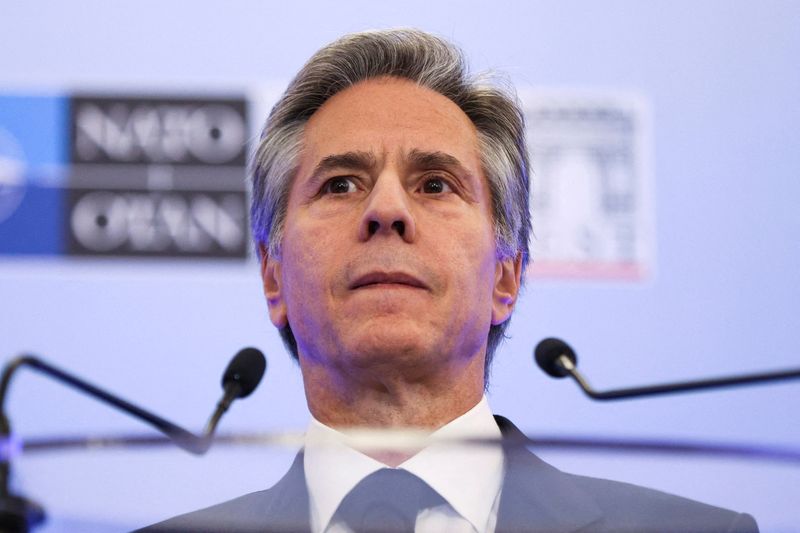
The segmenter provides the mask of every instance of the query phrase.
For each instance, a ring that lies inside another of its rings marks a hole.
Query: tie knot
[[[384,468],[371,474],[358,483],[342,502],[334,518],[344,522],[356,533],[389,532],[413,532],[418,512],[428,508],[445,502],[427,483],[415,475],[404,470]]]

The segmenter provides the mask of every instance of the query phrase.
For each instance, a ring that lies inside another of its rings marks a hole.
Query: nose
[[[407,242],[413,242],[416,230],[414,217],[410,208],[408,194],[398,176],[392,173],[379,176],[369,195],[359,228],[359,237],[361,241],[366,241],[375,236],[382,235],[390,236],[395,234]]]

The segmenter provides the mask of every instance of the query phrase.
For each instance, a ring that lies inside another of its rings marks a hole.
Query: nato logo
[[[67,232],[66,253],[71,256],[173,258],[246,258],[248,249],[247,205],[244,180],[247,149],[247,107],[244,98],[195,97],[161,95],[89,94],[72,94],[69,113],[70,149],[70,188],[66,197],[64,227]]]
[[[62,227],[64,187],[66,183],[66,166],[68,150],[67,108],[68,100],[62,97],[9,95],[0,95],[0,255],[50,255],[63,253],[65,247]]]

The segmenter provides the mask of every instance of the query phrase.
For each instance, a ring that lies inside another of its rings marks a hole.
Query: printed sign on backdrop
[[[248,239],[244,174],[248,128],[244,99],[145,98],[81,95],[72,98],[70,107],[71,169],[65,226],[68,230],[68,253],[75,255],[246,257]]]
[[[533,225],[531,278],[544,278],[644,280],[652,274],[654,246],[652,189],[649,162],[649,126],[647,108],[642,99],[630,95],[559,92],[531,92],[523,95],[532,165],[532,195],[531,204]]]
[[[245,168],[250,133],[245,98],[233,98],[79,94],[54,97],[0,96],[0,254],[42,254],[46,255],[245,258],[249,242],[246,211]]]

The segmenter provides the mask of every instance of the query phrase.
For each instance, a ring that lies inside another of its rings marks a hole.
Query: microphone
[[[669,383],[635,387],[604,391],[595,391],[577,370],[577,357],[573,349],[563,340],[555,338],[546,338],[539,343],[534,352],[534,358],[538,366],[551,377],[558,378],[569,376],[573,378],[586,395],[595,400],[613,400],[699,390],[736,386],[800,378],[800,369],[790,369],[779,371]]]
[[[203,435],[200,439],[203,447],[200,453],[204,453],[210,445],[211,438],[221,417],[228,409],[234,400],[247,397],[253,392],[260,382],[266,370],[266,360],[262,352],[252,347],[240,350],[229,363],[223,375],[221,382],[224,393],[208,422]]]
[[[21,367],[28,367],[119,409],[151,425],[163,433],[182,449],[197,455],[202,455],[210,448],[217,425],[234,400],[250,395],[263,377],[266,367],[264,354],[255,348],[244,348],[237,353],[227,366],[222,378],[223,395],[208,421],[202,434],[196,435],[177,425],[32,355],[21,355],[5,365],[0,382],[0,437],[6,446],[10,444],[11,427],[5,408],[5,400],[13,376]],[[10,454],[0,458],[0,531],[25,532],[45,519],[44,510],[36,503],[11,493],[9,489],[10,469]]]
[[[209,449],[214,432],[219,421],[234,400],[248,396],[256,387],[262,378],[266,368],[265,356],[256,348],[244,348],[237,353],[227,367],[222,379],[223,395],[207,424],[202,435],[198,436],[179,426],[131,403],[80,378],[54,366],[32,355],[23,355],[11,361],[5,366],[0,383],[0,436],[8,436],[11,432],[5,412],[5,400],[11,379],[18,369],[25,366],[44,374],[121,410],[151,425],[169,437],[180,447],[193,454],[202,455]]]

